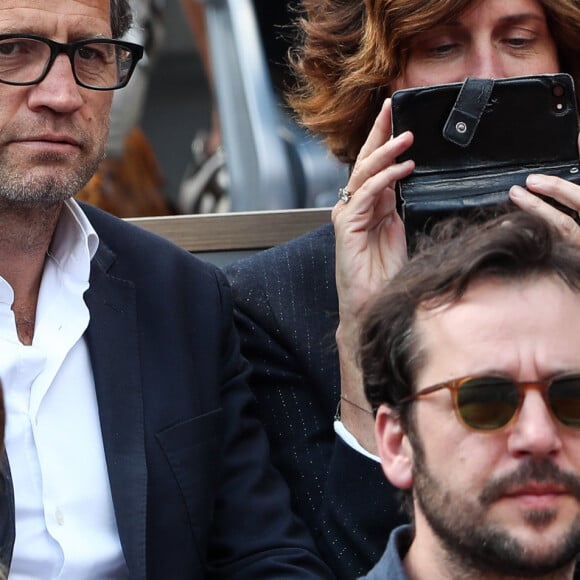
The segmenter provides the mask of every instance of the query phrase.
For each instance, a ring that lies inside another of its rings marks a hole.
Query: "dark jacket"
[[[270,438],[273,461],[288,482],[295,511],[305,519],[314,535],[323,556],[339,577],[350,580],[369,570],[381,556],[392,529],[403,521],[395,489],[386,480],[379,464],[355,452],[334,434],[333,421],[340,394],[339,365],[334,336],[338,322],[338,302],[335,283],[334,234],[332,225],[327,225],[292,241],[230,265],[225,270],[232,286],[236,311],[236,323],[241,336],[243,353],[253,366],[250,385],[257,399],[259,413]]]
[[[91,265],[90,287],[85,296],[91,315],[86,337],[92,362],[103,439],[115,513],[124,556],[132,579],[273,578],[328,578],[330,574],[315,554],[315,549],[301,522],[291,514],[287,490],[278,474],[269,466],[267,438],[255,416],[252,396],[246,385],[249,365],[239,356],[239,341],[234,329],[230,288],[220,271],[160,238],[91,207],[83,206],[101,241]]]

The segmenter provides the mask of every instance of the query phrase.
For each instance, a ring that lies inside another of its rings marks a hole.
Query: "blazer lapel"
[[[0,562],[8,569],[11,562],[15,538],[15,509],[13,487],[8,459],[5,450],[0,457]]]
[[[146,579],[146,530],[147,470],[144,443],[144,424],[142,390],[140,371],[135,290],[133,283],[107,274],[108,270],[115,261],[115,256],[101,242],[97,254],[92,262],[90,286],[85,298],[90,314],[90,322],[86,336],[92,362],[105,452],[118,529],[125,558],[132,578]]]

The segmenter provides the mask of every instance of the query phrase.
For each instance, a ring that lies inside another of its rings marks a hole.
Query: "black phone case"
[[[398,183],[398,203],[406,228],[409,241],[417,231],[428,229],[432,223],[446,216],[509,201],[508,190],[513,185],[525,185],[525,180],[531,172],[556,175],[580,184],[580,164],[578,156],[578,116],[573,79],[564,73],[494,80],[486,79],[468,79],[464,82],[396,91],[392,96],[392,115],[394,136],[410,129],[414,134],[414,144],[398,160],[413,159],[417,165],[413,174]],[[572,215],[571,211],[552,200],[546,200]]]

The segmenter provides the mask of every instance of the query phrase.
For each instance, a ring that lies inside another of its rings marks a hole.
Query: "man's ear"
[[[399,416],[388,405],[381,405],[377,411],[375,426],[375,435],[378,453],[380,457],[383,470],[388,480],[396,487],[403,489],[411,488],[413,481],[413,452],[408,438],[403,430]]]

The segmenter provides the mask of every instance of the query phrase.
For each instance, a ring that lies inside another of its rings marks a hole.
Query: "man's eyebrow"
[[[77,33],[79,34],[74,34],[70,36],[68,42],[74,42],[86,40],[91,39],[109,40],[113,37],[102,33],[94,34],[96,33],[89,34],[81,33]]]
[[[0,29],[0,34],[14,34],[33,35],[50,38],[50,36],[38,30],[38,28],[30,25],[19,26],[11,25],[4,29]],[[111,39],[111,36],[101,33],[85,33],[78,31],[71,35],[68,41],[73,42],[89,39]]]
[[[1,34],[39,34],[37,30],[31,26],[13,25],[9,25],[11,26],[3,27],[0,31]]]

